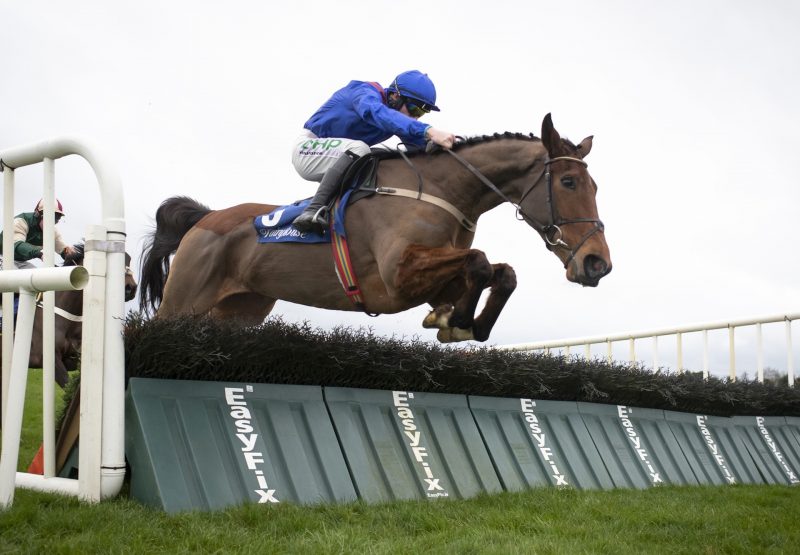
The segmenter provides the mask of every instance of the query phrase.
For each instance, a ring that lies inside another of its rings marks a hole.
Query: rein
[[[600,231],[604,231],[604,225],[601,220],[592,218],[578,218],[570,219],[556,218],[556,211],[552,191],[552,177],[549,166],[556,161],[576,162],[588,168],[588,163],[579,158],[564,156],[556,157],[545,161],[545,170],[521,196],[519,202],[514,202],[476,168],[470,163],[451,149],[447,149],[447,152],[472,173],[485,185],[506,202],[515,207],[519,219],[524,220],[544,237],[548,250],[558,246],[570,251],[564,265],[566,269],[579,250],[591,236]],[[526,213],[521,206],[522,201],[532,192],[545,176],[547,191],[547,200],[549,221],[545,224]],[[563,239],[562,226],[575,223],[594,223],[593,228],[580,239],[575,247],[570,247]]]

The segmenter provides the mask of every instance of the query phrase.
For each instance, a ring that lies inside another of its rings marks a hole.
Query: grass
[[[212,513],[165,514],[122,498],[94,506],[83,505],[77,500],[19,490],[12,509],[0,515],[0,552],[106,553],[113,552],[148,553],[557,553],[797,553],[800,536],[796,521],[800,502],[800,489],[781,486],[737,486],[727,487],[668,487],[639,491],[624,490],[584,492],[551,488],[488,496],[463,501],[405,502],[377,505],[359,503],[331,506],[245,506]]]
[[[646,490],[581,491],[550,488],[457,500],[413,501],[371,505],[361,503],[304,507],[289,505],[270,506],[248,505],[211,513],[166,514],[122,497],[96,505],[87,505],[75,499],[17,489],[13,506],[0,514],[0,553],[467,553],[693,553],[797,553],[800,548],[800,527],[796,526],[800,508],[800,487],[739,485],[727,487],[663,487]],[[40,407],[41,371],[30,371],[20,469],[24,469],[37,450],[41,439]]]

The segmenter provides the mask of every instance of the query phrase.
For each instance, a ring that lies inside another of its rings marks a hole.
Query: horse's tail
[[[213,210],[189,197],[177,196],[163,201],[156,213],[156,226],[146,239],[140,266],[140,308],[143,312],[156,311],[163,298],[164,287],[170,267],[170,258],[176,251],[184,235],[200,220]]]

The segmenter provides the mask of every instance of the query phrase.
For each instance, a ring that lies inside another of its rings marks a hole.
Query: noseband
[[[544,237],[548,250],[559,247],[569,251],[569,255],[564,264],[564,268],[568,267],[586,241],[596,233],[604,231],[604,225],[600,219],[590,218],[581,218],[565,219],[560,217],[556,218],[556,209],[552,189],[552,176],[550,170],[550,165],[557,161],[573,162],[588,167],[587,163],[578,158],[562,156],[546,160],[544,172],[523,194],[518,202],[514,202],[478,170],[462,157],[451,150],[446,150],[482,182],[505,201],[513,205],[517,212],[517,218],[525,221],[540,233]],[[521,206],[522,201],[534,190],[541,181],[544,175],[546,186],[546,200],[548,207],[548,223],[543,223],[526,213]],[[563,240],[562,226],[576,223],[594,223],[593,228],[583,236],[573,248]]]

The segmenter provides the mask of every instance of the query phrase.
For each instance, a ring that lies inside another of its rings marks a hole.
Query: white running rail
[[[89,148],[86,142],[70,137],[63,137],[0,151],[0,168],[4,177],[3,241],[2,252],[5,260],[0,287],[3,291],[2,422],[2,451],[0,455],[0,510],[11,507],[16,486],[73,495],[91,503],[116,495],[122,486],[125,473],[124,446],[124,353],[122,333],[124,314],[125,240],[124,199],[119,176],[95,147]],[[30,272],[33,277],[60,267],[17,271],[12,263],[15,170],[22,167],[42,163],[44,168],[44,230],[43,261],[45,266],[53,266],[54,253],[54,168],[56,159],[73,154],[83,157],[95,172],[100,190],[102,225],[88,225],[85,237],[84,268],[69,279],[37,285],[32,277],[28,286],[13,277],[17,272]],[[79,480],[55,477],[53,362],[52,335],[54,296],[53,289],[64,288],[82,289],[84,285],[81,364]],[[45,332],[43,391],[44,401],[44,475],[16,472],[26,384],[31,331],[18,328],[32,326],[32,307],[25,308],[29,316],[23,316],[23,305],[30,305],[32,290],[45,290],[44,316]],[[13,291],[20,292],[20,311],[17,324],[17,341],[13,342]]]
[[[794,385],[792,334],[791,321],[800,319],[800,312],[768,316],[703,323],[674,327],[587,337],[506,345],[498,346],[498,349],[514,351],[532,351],[541,350],[548,352],[553,349],[564,349],[565,354],[569,356],[571,347],[583,347],[583,356],[587,359],[591,358],[591,346],[606,344],[606,359],[610,362],[612,358],[612,345],[617,342],[627,341],[629,345],[629,361],[636,362],[635,340],[640,339],[653,339],[653,368],[658,368],[658,337],[675,336],[677,348],[677,367],[679,372],[684,371],[683,358],[683,334],[701,332],[703,339],[703,374],[706,379],[709,375],[709,352],[708,331],[728,328],[729,376],[732,380],[736,380],[735,329],[744,327],[756,326],[757,360],[757,379],[762,383],[764,379],[764,363],[762,325],[783,322],[785,327],[788,381],[790,386]]]

